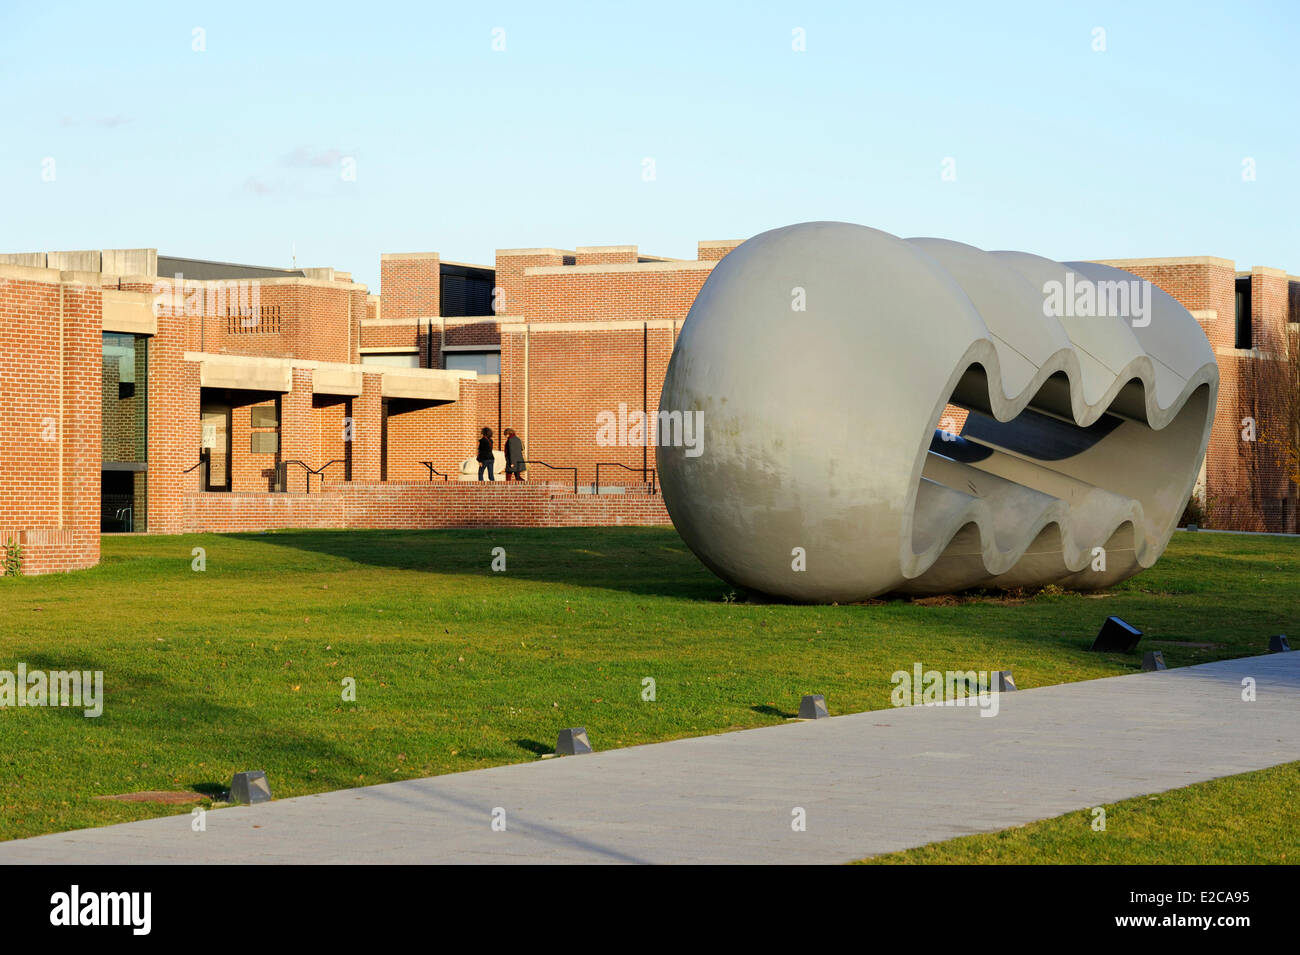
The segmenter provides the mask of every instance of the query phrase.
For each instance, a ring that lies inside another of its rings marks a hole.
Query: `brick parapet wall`
[[[577,495],[538,485],[406,482],[371,483],[352,482],[333,485],[323,491],[306,494],[189,493],[185,498],[186,532],[248,532],[283,528],[424,529],[463,527],[538,527],[671,525],[661,496],[640,494]]]
[[[381,285],[382,317],[390,319],[405,319],[440,315],[441,266],[439,253],[391,253],[381,257]]]

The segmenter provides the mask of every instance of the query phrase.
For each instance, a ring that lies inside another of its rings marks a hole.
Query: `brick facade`
[[[1196,317],[1216,354],[1220,372],[1219,400],[1206,458],[1203,488],[1206,527],[1294,533],[1297,529],[1297,488],[1289,475],[1283,447],[1287,442],[1287,401],[1299,400],[1292,387],[1287,399],[1288,364],[1293,359],[1295,317],[1288,312],[1289,287],[1300,280],[1276,269],[1259,267],[1240,273],[1229,260],[1207,257],[1176,259],[1109,260],[1105,263],[1128,271],[1152,283],[1176,299]],[[1235,287],[1239,279],[1250,285],[1250,314],[1240,317],[1249,324],[1250,348],[1240,348]],[[1254,440],[1246,440],[1251,433],[1246,418],[1254,421]]]
[[[696,260],[674,260],[641,254],[635,245],[497,250],[494,268],[445,262],[437,252],[383,255],[379,296],[334,269],[276,270],[231,266],[257,281],[257,306],[243,308],[226,280],[184,281],[173,296],[174,277],[151,274],[153,249],[0,257],[0,262],[101,263],[102,272],[72,272],[21,264],[0,264],[0,539],[21,541],[28,574],[90,566],[98,560],[101,459],[140,458],[131,426],[147,410],[147,469],[135,474],[137,524],[154,533],[287,527],[422,527],[667,522],[659,497],[644,493],[655,450],[638,441],[598,442],[599,415],[611,416],[626,427],[641,413],[653,418],[676,335],[710,271],[739,241],[700,241]],[[1238,271],[1230,260],[1204,257],[1110,261],[1168,291],[1197,317],[1220,361],[1219,407],[1205,467],[1204,493],[1210,526],[1295,530],[1297,497],[1282,450],[1289,419],[1275,393],[1295,352],[1300,279],[1272,268]],[[147,398],[119,400],[105,430],[100,409],[120,390],[101,353],[110,295],[157,306],[136,344],[147,356]],[[456,480],[486,425],[500,448],[505,426],[517,429],[531,464],[524,487],[485,487]],[[230,491],[204,491],[199,407],[229,408]],[[448,370],[449,355],[465,349],[500,353],[500,375]],[[482,308],[489,280],[495,291],[493,315],[442,314],[443,277],[455,309]],[[591,486],[599,463],[601,486],[622,485],[623,493],[573,495],[572,482]],[[1235,314],[1240,291],[1249,289],[1250,308],[1244,327]],[[1262,440],[1242,441],[1242,418],[1254,418]],[[943,425],[959,431],[964,412],[954,407]]]

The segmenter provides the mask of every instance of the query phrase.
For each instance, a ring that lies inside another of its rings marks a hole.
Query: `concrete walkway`
[[[0,843],[0,863],[421,863],[425,862],[836,863],[971,833],[990,831],[1122,799],[1300,759],[1300,651],[1004,694],[997,717],[981,717],[976,708],[920,707],[894,709],[322,794],[207,813],[207,832],[195,833],[186,815]],[[1243,677],[1257,680],[1257,701],[1241,701]],[[507,831],[491,830],[493,808],[506,809]],[[793,808],[806,810],[807,830],[791,831]],[[599,726],[591,726],[594,745],[601,743]]]

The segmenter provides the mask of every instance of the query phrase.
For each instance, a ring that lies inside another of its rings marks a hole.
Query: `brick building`
[[[653,417],[676,335],[709,271],[738,241],[701,242],[693,261],[642,255],[635,246],[502,249],[491,266],[443,260],[438,253],[385,254],[381,261],[381,296],[334,269],[276,269],[164,256],[150,249],[0,255],[0,543],[21,543],[26,573],[89,567],[98,560],[100,532],[252,531],[275,527],[390,527],[667,523],[667,514],[653,488],[653,450],[626,425],[641,411]],[[1227,259],[1191,258],[1108,261],[1164,288],[1198,317],[1221,360],[1220,407],[1202,481],[1213,524],[1295,530],[1295,491],[1275,439],[1288,427],[1270,392],[1255,384],[1286,369],[1300,312],[1300,279],[1271,268],[1238,273]],[[527,485],[477,486],[459,480],[482,426],[517,429],[530,462]],[[1249,409],[1266,441],[1242,441],[1243,407]],[[614,440],[600,439],[601,417],[617,422]]]
[[[1103,260],[1105,264],[1126,270],[1168,292],[1196,317],[1216,355],[1220,370],[1220,387],[1215,422],[1197,490],[1205,506],[1207,526],[1247,530],[1297,532],[1296,432],[1300,379],[1300,277],[1270,266],[1238,271],[1232,260],[1210,257]]]

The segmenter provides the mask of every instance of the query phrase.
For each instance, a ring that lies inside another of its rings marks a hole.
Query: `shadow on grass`
[[[555,747],[536,740],[522,738],[511,740],[513,744],[522,749],[535,755],[540,756],[555,753]]]
[[[749,708],[754,712],[764,715],[776,717],[784,719],[792,719],[797,717],[797,712],[788,712],[769,705],[755,705]]]
[[[103,729],[120,739],[156,737],[164,731],[155,723],[159,711],[188,720],[185,732],[202,735],[210,744],[204,748],[209,760],[230,762],[230,773],[250,769],[265,769],[269,774],[299,775],[292,768],[316,765],[329,768],[320,777],[336,789],[350,784],[362,767],[360,763],[311,731],[268,726],[255,710],[220,704],[211,692],[192,686],[188,678],[169,680],[157,672],[123,666],[119,661],[108,665],[78,652],[75,661],[46,652],[25,655],[28,672],[76,669],[104,672],[103,714],[94,721],[103,723]],[[82,707],[48,707],[46,711],[59,722],[59,732],[80,730],[87,721]],[[182,782],[193,791],[216,798],[227,792],[227,782]],[[151,718],[143,720],[124,714],[123,696],[140,698],[138,706]],[[213,726],[227,731],[219,739],[208,734]],[[253,765],[235,765],[236,761],[257,763]]]
[[[705,569],[671,527],[592,528],[469,528],[391,531],[343,530],[296,530],[220,536],[299,550],[371,566],[498,579],[504,576],[526,580],[616,590],[636,595],[669,597],[710,602],[718,601],[733,588]],[[504,547],[508,559],[506,573],[493,572],[493,548]]]

